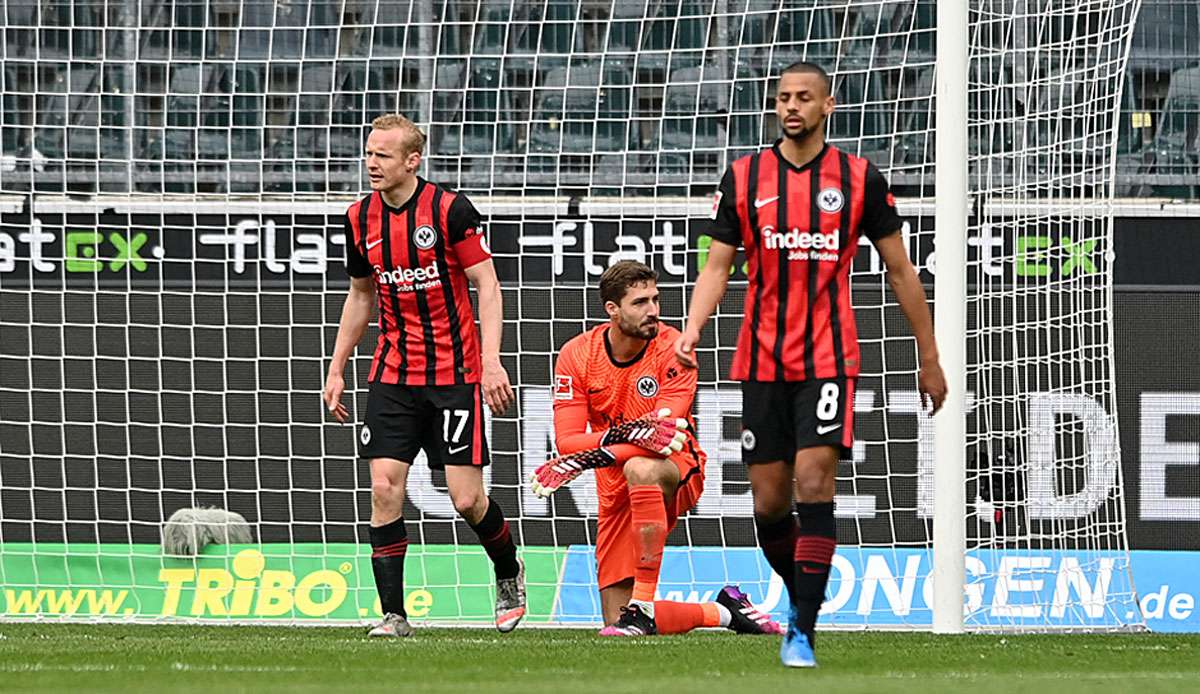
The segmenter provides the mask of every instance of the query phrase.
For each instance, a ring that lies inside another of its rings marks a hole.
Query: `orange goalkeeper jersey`
[[[705,457],[694,436],[695,426],[692,410],[697,384],[697,371],[681,367],[674,356],[674,345],[680,333],[677,329],[661,323],[657,336],[649,341],[641,353],[628,362],[618,362],[612,357],[607,335],[610,325],[604,324],[573,338],[561,350],[555,367],[554,386],[554,406],[556,445],[561,455],[597,447],[606,429],[667,407],[672,416],[686,418],[689,423],[688,438],[682,451],[671,458],[682,457],[702,476]],[[626,483],[618,465],[596,470],[597,485],[602,498]],[[655,455],[634,445],[623,444],[610,447],[620,462],[636,455]]]

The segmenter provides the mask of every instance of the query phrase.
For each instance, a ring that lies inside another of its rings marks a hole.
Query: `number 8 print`
[[[816,408],[816,415],[819,420],[828,421],[835,419],[838,413],[840,388],[838,384],[834,382],[824,383],[821,389],[820,396]]]

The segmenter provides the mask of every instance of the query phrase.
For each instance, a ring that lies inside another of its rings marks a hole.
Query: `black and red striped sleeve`
[[[491,252],[485,238],[480,214],[464,193],[458,193],[452,202],[447,215],[447,223],[450,245],[457,256],[463,268],[468,268],[491,258]]]
[[[896,208],[895,198],[882,174],[872,163],[868,162],[865,176],[863,210],[861,232],[872,241],[877,241],[901,230],[902,222]]]
[[[369,277],[372,273],[372,267],[359,250],[354,230],[348,213],[343,219],[345,244],[345,266],[347,274],[351,277],[356,278]]]
[[[741,246],[741,228],[737,213],[737,201],[734,172],[732,165],[724,175],[714,196],[713,207],[708,223],[701,227],[701,234],[709,236],[715,240],[736,247]]]

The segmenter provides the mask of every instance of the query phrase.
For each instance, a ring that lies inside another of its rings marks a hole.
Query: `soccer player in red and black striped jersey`
[[[423,448],[431,467],[445,470],[447,486],[455,508],[476,533],[494,565],[497,582],[496,625],[501,632],[511,631],[525,614],[524,572],[501,507],[484,491],[482,469],[489,462],[481,402],[500,415],[513,400],[513,391],[499,357],[502,323],[500,288],[477,211],[466,197],[417,176],[426,137],[409,119],[392,113],[375,119],[367,140],[366,161],[372,192],[349,207],[346,220],[346,267],[352,283],[344,306],[324,393],[325,404],[341,423],[349,414],[342,402],[345,363],[362,337],[374,308],[378,308],[380,333],[368,380],[370,385],[365,422],[359,437],[359,455],[369,459],[372,485],[371,545],[373,570],[385,619],[370,631],[371,636],[410,636],[404,601],[403,570],[408,540],[402,515],[409,467]],[[481,321],[477,331],[467,283],[476,286]]]
[[[778,81],[776,111],[784,136],[771,147],[733,162],[720,183],[707,233],[712,239],[708,260],[697,280],[685,330],[676,343],[676,356],[683,364],[695,367],[694,351],[702,329],[723,296],[737,248],[745,248],[749,278],[743,320],[731,368],[731,378],[742,382],[743,406],[742,449],[751,484],[760,546],[773,569],[790,584],[791,622],[780,651],[783,664],[794,667],[814,667],[813,633],[836,544],[834,501],[837,461],[852,447],[854,388],[861,364],[854,313],[850,303],[850,274],[860,234],[867,235],[886,265],[890,285],[916,337],[920,362],[918,385],[924,403],[937,412],[947,392],[924,292],[901,238],[901,222],[886,181],[872,163],[825,143],[825,123],[835,107],[829,75],[818,65],[801,62],[785,67]]]

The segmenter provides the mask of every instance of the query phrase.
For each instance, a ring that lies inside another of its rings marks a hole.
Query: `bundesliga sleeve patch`
[[[554,395],[554,399],[569,400],[573,398],[572,376],[555,375]]]
[[[715,220],[717,219],[719,207],[723,196],[723,191],[717,191],[714,196],[714,200],[712,209],[710,215],[710,219]]]

